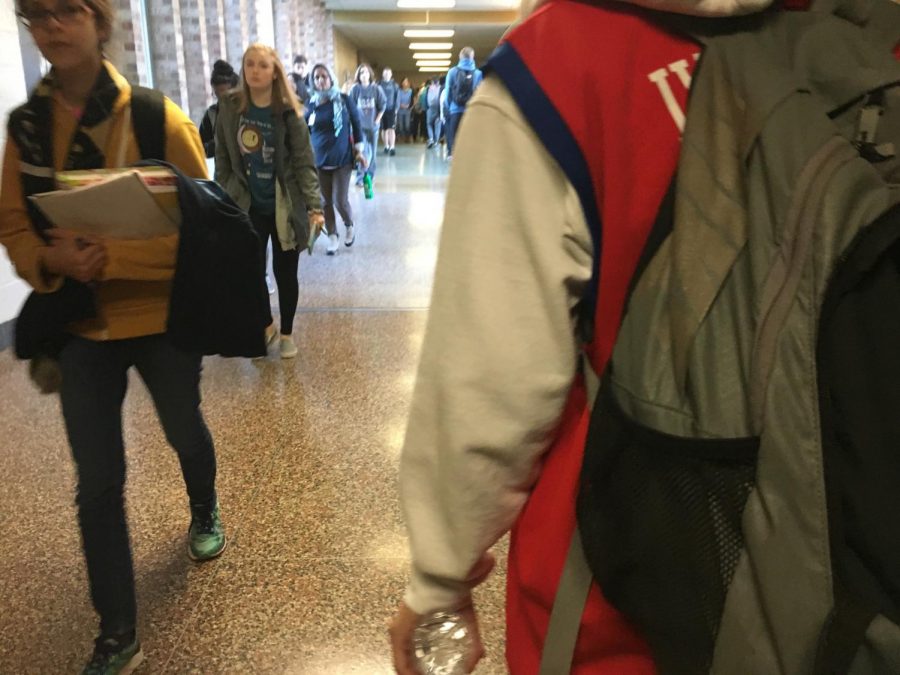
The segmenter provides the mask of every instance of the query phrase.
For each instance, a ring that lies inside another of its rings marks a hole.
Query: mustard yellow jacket
[[[172,278],[176,262],[178,234],[146,240],[107,239],[108,262],[96,286],[98,313],[97,318],[70,326],[72,332],[90,339],[101,340],[130,338],[165,332]],[[34,232],[26,210],[19,173],[20,155],[16,143],[10,138],[6,143],[0,187],[0,242],[5,246],[18,274],[38,292],[50,292],[60,287],[62,278],[49,274],[42,266],[47,245]],[[207,178],[204,150],[196,127],[182,110],[170,100],[165,99],[166,160],[179,167],[188,177]],[[93,140],[107,159],[106,168],[115,168],[131,93],[131,84],[108,62],[103,63],[119,90],[119,94],[110,117],[89,132]],[[54,99],[52,109],[53,129],[54,169],[61,171],[78,122],[72,113]],[[132,128],[127,135],[124,164],[129,165],[141,159],[135,135]]]

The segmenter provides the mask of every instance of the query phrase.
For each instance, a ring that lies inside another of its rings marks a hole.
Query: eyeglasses
[[[60,6],[53,10],[41,8],[32,9],[26,12],[17,12],[17,16],[24,26],[29,29],[43,29],[49,27],[52,18],[61,25],[70,26],[77,23],[93,10],[83,4],[70,4]]]

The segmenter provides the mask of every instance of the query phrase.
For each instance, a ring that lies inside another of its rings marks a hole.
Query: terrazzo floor
[[[138,673],[241,673],[374,674],[391,672],[385,625],[401,596],[408,568],[408,556],[397,494],[398,461],[429,300],[448,168],[437,153],[420,146],[400,146],[396,157],[379,156],[375,198],[367,202],[355,188],[351,197],[358,227],[356,244],[329,258],[321,238],[312,257],[302,254],[300,265],[301,298],[294,331],[301,353],[293,360],[206,359],[203,383],[203,409],[218,449],[220,502],[231,543],[221,559],[197,566],[186,557],[187,508],[176,456],[167,446],[146,390],[137,376],[132,377],[124,415],[128,464],[127,501],[137,580],[140,634],[146,658]],[[97,622],[89,602],[74,508],[74,477],[56,397],[41,397],[29,382],[26,369],[8,350],[0,354],[0,434],[5,440],[0,472],[0,674],[78,673],[89,655]],[[488,654],[477,673],[504,673],[502,624],[504,564],[477,593]]]

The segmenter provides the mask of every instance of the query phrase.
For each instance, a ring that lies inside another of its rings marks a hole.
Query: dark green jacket
[[[282,250],[306,249],[309,234],[308,211],[321,210],[321,196],[308,127],[302,118],[287,110],[280,116],[275,115],[275,123],[276,227]],[[242,209],[249,211],[251,203],[247,172],[237,140],[240,117],[237,100],[232,97],[223,97],[220,102],[216,131],[216,154],[215,179]]]

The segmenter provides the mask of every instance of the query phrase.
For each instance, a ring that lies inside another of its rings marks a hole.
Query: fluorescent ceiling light
[[[407,9],[440,9],[455,8],[456,0],[397,0],[397,7]]]
[[[416,63],[417,67],[430,67],[440,67],[449,68],[451,64],[451,60],[421,60]]]
[[[432,43],[422,42],[414,42],[409,45],[411,50],[440,50],[444,51],[453,49],[453,42],[436,42]]]
[[[428,66],[426,67],[420,67],[418,72],[429,73],[443,73],[447,72],[447,68],[438,67],[434,67]]]
[[[409,29],[404,31],[404,38],[452,38],[456,32],[452,29]]]
[[[416,60],[423,59],[451,59],[452,57],[451,52],[415,52],[412,58]]]

